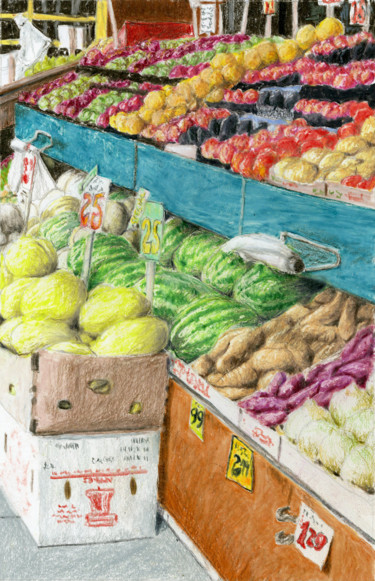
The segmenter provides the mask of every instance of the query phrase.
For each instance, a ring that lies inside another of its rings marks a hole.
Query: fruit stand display
[[[329,17],[316,27],[309,25],[299,30],[295,39],[262,39],[240,35],[143,43],[127,49],[91,49],[76,71],[33,92],[23,94],[16,109],[16,136],[26,142],[40,127],[51,135],[53,143],[47,154],[78,169],[60,173],[55,189],[33,210],[24,237],[3,251],[0,341],[8,350],[24,356],[47,347],[38,357],[39,377],[51,375],[56,351],[67,351],[85,359],[109,357],[169,350],[171,381],[160,471],[160,502],[225,579],[342,579],[344,554],[347,580],[369,579],[373,565],[374,457],[374,266],[371,254],[374,238],[375,185],[374,38],[370,32],[346,37],[341,22]],[[152,310],[143,295],[150,289],[137,231],[127,227],[135,198],[122,188],[149,190],[152,201],[162,202],[169,215],[164,227],[160,261],[155,273]],[[105,229],[94,238],[87,299],[81,286],[87,231],[79,228],[80,195],[76,186],[93,167],[120,187],[110,192]],[[42,384],[35,383],[36,396],[30,411],[35,433],[59,419],[56,410],[49,410]],[[18,261],[35,248],[43,254],[46,272],[24,274],[19,280]],[[59,313],[53,294],[62,283],[72,295],[68,312]],[[71,413],[72,393],[61,399],[73,425],[81,419]],[[2,406],[12,394],[8,388],[1,395]],[[39,321],[41,316],[62,321]]]

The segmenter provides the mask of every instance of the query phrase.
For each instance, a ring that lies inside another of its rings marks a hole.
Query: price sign
[[[24,191],[31,191],[33,182],[34,174],[36,163],[36,155],[30,151],[26,151],[23,160],[23,168],[21,182],[21,189]]]
[[[247,490],[252,492],[253,488],[253,482],[254,478],[253,471],[254,471],[253,464],[253,451],[245,444],[235,436],[232,436],[232,442],[228,462],[226,475],[227,479],[234,481]]]
[[[318,5],[323,6],[338,6],[342,4],[343,0],[318,0]]]
[[[133,212],[129,222],[129,228],[132,229],[136,228],[144,211],[146,203],[150,195],[149,191],[143,188],[140,188],[137,195]]]
[[[200,9],[200,34],[213,33],[215,32],[216,24],[216,5],[207,5],[201,4]]]
[[[192,431],[196,434],[201,441],[203,441],[203,435],[205,415],[205,409],[203,405],[196,401],[197,400],[192,399],[190,414],[189,419],[189,426]]]
[[[94,231],[101,231],[103,224],[106,204],[109,192],[110,180],[96,175],[91,180],[83,189],[83,192],[80,211],[80,221],[81,227],[88,228]]]
[[[271,15],[275,14],[275,0],[263,0],[263,13],[266,15]]]
[[[351,7],[350,8],[350,25],[358,25],[363,26],[366,24],[368,7],[366,0],[350,0]]]
[[[307,558],[316,564],[322,569],[327,558],[334,533],[333,529],[327,525],[307,506],[302,502],[294,538],[294,544],[299,551]]]
[[[141,231],[141,254],[148,260],[158,261],[160,258],[162,238],[163,234],[164,216],[164,209],[162,204],[155,202],[146,202],[144,210],[140,221]]]

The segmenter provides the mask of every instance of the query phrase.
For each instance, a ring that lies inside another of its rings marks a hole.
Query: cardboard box
[[[0,483],[11,506],[20,516],[39,546],[67,545],[117,541],[154,536],[157,506],[157,490],[160,430],[117,434],[61,436],[45,437],[33,435],[22,427],[0,406]]]

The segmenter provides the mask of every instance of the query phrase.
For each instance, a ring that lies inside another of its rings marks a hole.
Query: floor
[[[49,547],[39,549],[20,519],[11,510],[0,491],[0,581],[105,581],[209,581],[211,579],[163,520],[159,521],[156,538],[98,545]]]

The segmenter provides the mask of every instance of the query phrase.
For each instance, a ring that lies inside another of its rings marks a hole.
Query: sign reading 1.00
[[[160,258],[164,219],[164,209],[162,204],[155,202],[146,202],[144,210],[140,221],[141,233],[141,253],[146,259],[158,261]]]

